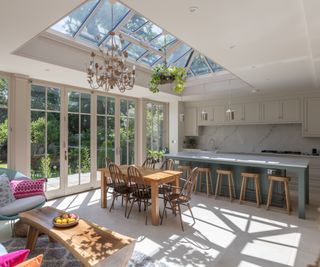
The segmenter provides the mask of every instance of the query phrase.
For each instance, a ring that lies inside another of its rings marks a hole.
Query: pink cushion
[[[17,199],[31,196],[40,195],[44,195],[44,186],[46,179],[42,179],[32,180],[28,179],[30,180],[12,180],[10,183],[11,189],[15,198]]]
[[[21,263],[28,257],[30,250],[26,249],[22,250],[20,250],[6,254],[2,256],[0,256],[0,266],[3,267],[11,267],[16,266],[16,265]]]

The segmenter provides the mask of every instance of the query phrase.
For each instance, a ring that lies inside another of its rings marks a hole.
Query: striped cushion
[[[17,199],[22,198],[38,195],[44,195],[44,185],[46,180],[44,179],[40,179],[36,180],[12,180],[10,183],[11,189],[15,198]]]

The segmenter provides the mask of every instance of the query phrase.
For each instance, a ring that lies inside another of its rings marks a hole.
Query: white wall
[[[180,120],[180,114],[183,114],[184,110],[184,106],[182,102],[175,101],[169,103],[169,147],[170,153],[175,153],[181,150],[184,137],[183,128],[184,122]]]

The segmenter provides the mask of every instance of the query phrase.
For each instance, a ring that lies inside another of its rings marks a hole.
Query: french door
[[[105,157],[119,164],[134,164],[136,157],[136,105],[135,100],[106,95],[97,93],[93,93],[83,90],[50,87],[41,85],[31,85],[31,175],[34,180],[45,176],[48,180],[47,185],[47,196],[51,198],[99,187],[100,173],[96,170],[105,166]]]

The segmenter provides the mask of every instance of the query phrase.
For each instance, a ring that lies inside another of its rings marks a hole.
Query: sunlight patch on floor
[[[257,233],[270,231],[279,230],[283,228],[278,227],[263,223],[251,220],[250,223],[248,231],[248,233]]]
[[[290,266],[294,266],[294,264],[297,252],[297,249],[295,248],[290,247],[263,241],[258,240],[254,240],[251,242],[246,244],[241,253],[245,255],[262,259],[281,264],[289,265]]]
[[[68,196],[63,199],[61,203],[58,204],[56,208],[62,210],[66,210],[77,196],[78,195],[70,195],[72,196]]]
[[[247,219],[240,217],[227,214],[221,214],[225,217],[238,228],[242,231],[246,231],[247,226],[248,222],[248,219]]]
[[[162,247],[162,246],[157,243],[146,237],[139,237],[135,245],[135,249],[140,251],[149,256],[151,256],[157,254]]]
[[[300,242],[301,237],[301,233],[290,233],[286,234],[282,234],[269,236],[257,238],[260,240],[262,240],[280,244],[294,247],[298,247]]]
[[[239,267],[261,267],[261,265],[254,264],[250,262],[246,261],[241,261],[238,266]]]

